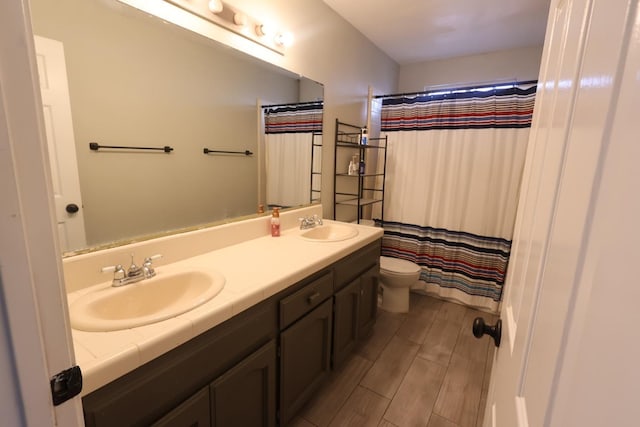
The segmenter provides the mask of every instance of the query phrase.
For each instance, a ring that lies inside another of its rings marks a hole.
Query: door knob
[[[67,212],[71,214],[75,213],[79,211],[79,209],[78,205],[77,205],[73,203],[66,205],[65,209],[66,211]]]
[[[500,347],[501,338],[501,334],[502,324],[501,319],[497,319],[496,325],[493,326],[487,325],[482,317],[478,317],[474,320],[472,329],[473,333],[476,338],[481,338],[485,333],[493,338],[496,347]]]

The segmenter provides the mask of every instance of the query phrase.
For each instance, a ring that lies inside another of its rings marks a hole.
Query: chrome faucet
[[[133,258],[133,254],[131,254],[131,264],[126,272],[121,264],[105,267],[100,270],[104,273],[109,272],[114,272],[112,283],[112,287],[118,287],[138,282],[148,278],[154,277],[156,274],[151,261],[161,258],[163,256],[159,254],[144,258],[144,262],[141,267],[136,265]]]
[[[306,229],[313,228],[317,225],[323,225],[323,222],[321,218],[316,214],[312,215],[314,216],[309,217],[305,216],[297,219],[300,221],[300,229],[302,230]]]
[[[134,254],[131,254],[131,263],[127,271],[126,277],[128,278],[130,283],[133,283],[138,281],[144,279],[144,275],[141,267],[137,266],[134,261]]]

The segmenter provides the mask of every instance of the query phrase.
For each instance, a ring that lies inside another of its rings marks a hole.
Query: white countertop
[[[218,270],[226,279],[224,289],[210,301],[186,313],[158,323],[124,330],[108,332],[88,332],[72,330],[77,364],[81,367],[84,382],[82,396],[91,392],[153,359],[316,272],[381,237],[383,232],[381,228],[350,224],[358,229],[358,235],[350,239],[336,242],[312,242],[300,238],[301,231],[296,227],[283,230],[280,237],[263,236],[171,263],[171,268],[195,269],[201,266]],[[86,288],[68,294],[68,304],[94,288]],[[163,265],[156,267],[157,274],[162,275]],[[335,221],[325,220],[326,225]]]

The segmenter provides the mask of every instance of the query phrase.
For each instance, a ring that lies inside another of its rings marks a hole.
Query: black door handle
[[[73,203],[71,203],[67,205],[66,204],[65,211],[71,214],[75,213],[79,211],[79,206]]]
[[[473,323],[473,333],[476,338],[481,338],[485,333],[493,338],[496,347],[500,347],[501,338],[501,334],[502,324],[501,319],[498,319],[495,326],[487,325],[482,317],[476,317]]]

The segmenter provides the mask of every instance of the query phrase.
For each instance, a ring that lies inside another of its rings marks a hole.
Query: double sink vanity
[[[281,237],[270,237],[267,216],[138,243],[65,259],[64,266],[76,358],[85,378],[82,396],[86,426],[131,425],[266,426],[287,425],[331,371],[343,362],[361,338],[369,334],[376,315],[381,229],[325,220],[323,225],[300,231],[297,218],[322,212],[320,204],[281,214]],[[164,256],[154,262],[155,276],[121,287],[111,287],[111,277],[100,273],[101,267],[129,263],[131,252],[137,260],[160,253]]]

